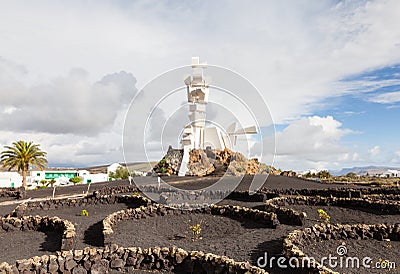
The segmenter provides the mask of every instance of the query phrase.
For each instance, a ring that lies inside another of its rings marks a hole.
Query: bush
[[[77,176],[74,177],[69,179],[70,182],[74,183],[74,185],[75,185],[82,182],[83,180],[81,177]]]
[[[130,175],[128,169],[125,167],[118,167],[115,172],[110,172],[109,175],[110,178],[119,179],[128,179]]]
[[[41,179],[39,183],[43,186],[39,186],[36,188],[46,188],[47,186],[47,181],[43,179],[42,181]]]
[[[330,218],[331,218],[326,211],[322,209],[318,209],[318,214],[321,220],[322,220],[326,223],[329,223],[330,222]]]

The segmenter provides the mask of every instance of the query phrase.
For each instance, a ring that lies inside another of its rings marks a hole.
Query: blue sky
[[[4,1],[0,13],[0,146],[8,145],[16,139],[27,139],[41,144],[53,166],[83,166],[123,161],[122,135],[125,115],[131,100],[144,85],[164,72],[190,63],[192,55],[211,64],[231,69],[249,80],[260,92],[267,104],[276,126],[276,153],[274,165],[284,169],[304,170],[309,169],[331,169],[372,164],[400,166],[399,129],[397,119],[400,109],[400,2],[396,0],[368,1],[361,0],[345,1],[330,0],[318,1],[253,1],[251,5],[243,1],[67,1]],[[168,109],[163,109],[155,121],[167,121]],[[159,149],[151,148],[154,160],[162,157]],[[137,161],[143,161],[146,155],[137,155]],[[229,106],[236,115],[234,107]]]
[[[400,145],[399,141],[400,131],[399,121],[400,113],[400,102],[399,98],[400,90],[400,65],[393,65],[375,70],[353,75],[342,80],[344,85],[350,84],[351,90],[349,94],[332,98],[328,98],[321,103],[326,105],[323,110],[316,111],[315,115],[323,116],[332,115],[341,122],[343,127],[350,129],[355,132],[343,137],[341,141],[344,145],[365,150],[371,149],[371,146],[378,146],[388,154],[392,154],[396,157],[396,152],[400,150]],[[380,162],[379,158],[375,160],[371,158],[370,162],[378,165],[391,163]],[[382,100],[383,96],[390,94],[393,96],[387,96],[385,100]],[[353,83],[359,84],[353,87]],[[362,81],[363,85],[359,85]],[[395,165],[399,163],[394,162]]]

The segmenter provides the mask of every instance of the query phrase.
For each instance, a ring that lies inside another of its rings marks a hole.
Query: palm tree
[[[37,167],[42,170],[46,166],[47,162],[46,155],[47,153],[41,150],[38,144],[33,144],[33,142],[18,141],[11,144],[14,146],[5,146],[5,151],[1,152],[0,162],[4,167],[8,167],[10,171],[13,167],[22,172],[22,179],[23,177],[22,186],[26,189],[26,179],[30,164]]]

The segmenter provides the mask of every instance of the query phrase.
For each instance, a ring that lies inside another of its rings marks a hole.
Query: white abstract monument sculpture
[[[183,148],[184,152],[179,172],[179,176],[184,176],[188,170],[187,165],[189,162],[189,153],[191,149],[204,149],[209,146],[213,149],[231,149],[236,144],[237,136],[239,135],[252,134],[257,134],[257,128],[253,126],[246,128],[237,128],[237,124],[236,122],[230,125],[226,131],[216,126],[206,126],[206,106],[208,102],[209,94],[209,86],[204,77],[203,71],[207,68],[207,63],[199,63],[199,57],[192,57],[192,75],[188,76],[184,81],[187,87],[187,97],[189,105],[189,117],[190,123],[183,130],[181,141],[181,147]]]

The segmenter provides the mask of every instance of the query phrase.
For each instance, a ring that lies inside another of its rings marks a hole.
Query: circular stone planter
[[[279,223],[277,219],[276,214],[237,206],[222,206],[210,205],[206,207],[187,210],[174,208],[168,208],[162,205],[156,204],[146,207],[124,210],[112,214],[103,220],[105,246],[109,246],[116,243],[121,245],[138,246],[145,248],[151,246],[155,243],[164,246],[179,246],[187,250],[200,250],[227,256],[239,261],[252,261],[253,257],[247,254],[245,260],[240,256],[241,252],[249,252],[258,247],[258,241],[263,242],[277,233],[275,229]],[[196,238],[191,232],[188,226],[201,223],[201,238]],[[249,244],[241,245],[245,238]],[[132,223],[127,221],[137,220]],[[263,233],[272,233],[267,235]]]
[[[283,245],[284,254],[286,258],[297,258],[300,265],[306,266],[305,270],[311,273],[338,273],[310,259],[303,251],[301,247],[324,240],[342,240],[351,239],[362,240],[373,239],[381,241],[387,239],[391,241],[400,241],[400,224],[390,225],[380,224],[374,225],[356,224],[358,225],[324,224],[316,224],[310,228],[306,228],[301,230],[295,230],[288,235],[284,240]]]
[[[193,251],[189,252],[176,247],[157,247],[144,249],[133,247],[125,248],[114,244],[103,249],[87,248],[80,250],[58,252],[54,255],[46,255],[39,257],[34,257],[29,259],[19,260],[14,264],[4,263],[0,264],[0,273],[26,273],[30,271],[37,273],[106,273],[111,270],[131,272],[136,269],[158,271],[168,270],[173,272],[184,273],[218,273],[261,274],[268,273],[259,268],[250,265],[249,263],[237,262],[225,256],[220,256],[209,253],[204,253],[200,251]]]
[[[20,218],[10,217],[0,218],[0,226],[1,232],[12,233],[12,231],[18,230],[25,231],[29,230],[45,232],[46,231],[54,231],[58,232],[62,235],[61,240],[61,250],[71,250],[74,246],[75,233],[75,229],[74,225],[70,222],[66,220],[61,219],[57,217],[39,216],[25,216]]]
[[[268,212],[236,206],[231,206],[227,205],[223,206],[211,205],[202,208],[190,209],[184,209],[170,208],[157,204],[146,206],[142,206],[138,208],[122,210],[109,215],[103,221],[103,232],[105,245],[112,243],[110,237],[113,233],[113,227],[121,221],[168,215],[189,214],[197,213],[200,214],[207,214],[227,216],[234,219],[250,219],[254,221],[265,225],[265,227],[272,228],[276,228],[279,222],[275,213]]]
[[[73,198],[51,199],[36,201],[32,201],[24,203],[19,205],[11,212],[10,216],[17,217],[23,216],[28,213],[32,210],[45,210],[56,209],[66,207],[84,207],[88,205],[104,204],[125,203],[130,203],[139,206],[147,205],[153,203],[148,199],[139,195],[101,195],[97,192],[93,192],[95,193],[79,198]]]
[[[400,188],[396,187],[377,187],[373,188],[369,187],[355,188],[345,187],[335,188],[315,189],[311,188],[297,189],[290,188],[284,189],[274,189],[262,188],[259,192],[271,196],[291,195],[316,196],[328,197],[349,198],[362,198],[369,195],[380,195],[384,196],[389,195],[400,195]]]
[[[286,224],[302,226],[307,215],[303,212],[299,212],[295,210],[285,207],[289,205],[300,205],[323,206],[333,206],[353,209],[357,209],[361,208],[378,214],[395,215],[400,214],[400,202],[391,200],[382,200],[363,198],[347,198],[312,196],[302,196],[298,195],[296,196],[289,196],[277,197],[266,201],[265,204],[266,210],[272,212],[276,213],[280,222]]]

